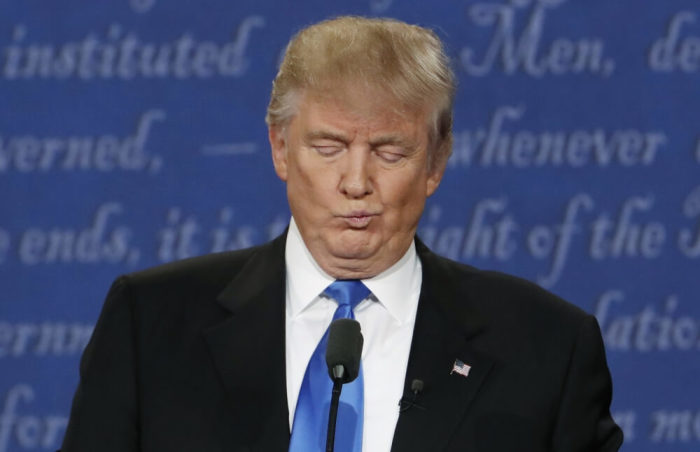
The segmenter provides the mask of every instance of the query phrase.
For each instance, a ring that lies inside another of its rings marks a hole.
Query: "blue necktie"
[[[331,392],[333,384],[329,376],[325,357],[328,335],[327,329],[309,361],[302,383],[296,407],[290,443],[289,452],[325,452]],[[336,427],[335,452],[360,452],[362,447],[363,401],[364,395],[363,386],[362,367],[356,381],[343,385],[340,400]],[[333,317],[333,321],[340,318],[354,318],[353,308],[370,294],[369,290],[360,280],[337,280],[326,288],[323,293],[339,302]]]

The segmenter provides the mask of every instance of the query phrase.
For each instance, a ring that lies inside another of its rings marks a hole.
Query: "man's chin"
[[[356,245],[344,243],[340,246],[332,247],[331,253],[336,259],[355,260],[363,260],[372,258],[376,254],[377,250],[376,248],[367,244],[356,244]]]
[[[344,279],[361,279],[373,277],[385,270],[399,258],[392,256],[392,250],[387,247],[387,243],[376,237],[371,237],[375,240],[354,241],[350,240],[343,233],[343,236],[336,236],[327,242],[322,253],[323,257],[317,260],[322,269],[335,278]]]
[[[381,245],[381,240],[374,234],[367,230],[344,230],[328,237],[327,244],[327,248],[334,257],[341,259],[366,259],[370,258],[378,252]]]

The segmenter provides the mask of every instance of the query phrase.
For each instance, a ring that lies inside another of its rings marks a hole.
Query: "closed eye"
[[[389,163],[395,163],[399,162],[405,158],[411,152],[406,147],[394,144],[382,144],[384,145],[377,146],[374,150],[375,154],[383,161]]]
[[[377,151],[377,155],[384,161],[390,163],[394,163],[398,162],[404,158],[404,155],[400,153],[393,152],[387,151]]]
[[[323,156],[327,156],[329,157],[337,154],[342,151],[342,147],[335,145],[323,145],[321,146],[312,146],[314,150],[318,153]]]

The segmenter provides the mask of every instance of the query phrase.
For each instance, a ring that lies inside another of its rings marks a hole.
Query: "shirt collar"
[[[318,265],[304,243],[293,217],[292,216],[287,236],[285,254],[285,259],[287,275],[287,305],[288,313],[293,317],[299,314],[318,298],[325,288],[335,280]],[[400,324],[410,320],[416,308],[408,301],[416,298],[414,294],[419,293],[422,279],[420,260],[417,255],[414,242],[412,242],[405,254],[392,266],[378,275],[371,278],[362,280],[378,301]],[[357,308],[362,309],[363,302]]]

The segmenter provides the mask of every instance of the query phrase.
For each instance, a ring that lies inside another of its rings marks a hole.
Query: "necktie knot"
[[[336,300],[340,307],[353,309],[372,292],[359,280],[351,279],[346,280],[337,280],[329,285],[324,291],[324,294]]]

